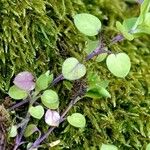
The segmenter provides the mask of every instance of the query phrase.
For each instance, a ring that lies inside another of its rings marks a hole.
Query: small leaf
[[[67,121],[73,126],[78,128],[82,128],[85,127],[86,122],[85,118],[82,114],[78,113],[73,113],[72,115],[67,117]]]
[[[53,147],[57,145],[62,141],[58,140],[55,140],[57,141],[52,142],[49,144],[51,148],[52,147]]]
[[[130,41],[134,39],[134,36],[132,34],[128,33],[127,29],[118,21],[117,20],[116,25],[117,29],[122,33],[124,37]]]
[[[36,125],[34,124],[29,124],[25,130],[24,137],[28,137],[32,135],[34,132],[38,131],[38,129]]]
[[[150,150],[150,143],[146,146],[146,150]]]
[[[15,137],[17,134],[17,126],[16,125],[12,125],[12,126],[9,133],[9,137]]]
[[[44,74],[43,74],[37,79],[36,84],[38,90],[40,91],[46,89],[51,82],[52,82],[53,78],[53,74],[49,75],[49,71],[47,72]]]
[[[138,26],[143,24],[143,23],[146,19],[146,15],[149,11],[150,7],[150,1],[148,0],[144,0],[141,5],[140,10],[140,14],[138,18],[137,19],[137,20],[132,29],[135,30],[137,30]]]
[[[86,53],[89,54],[98,47],[100,46],[100,41],[99,40],[93,41],[88,39],[87,42],[87,44],[85,50]]]
[[[99,93],[104,97],[106,97],[111,98],[111,97],[110,93],[104,88],[102,86],[99,90]]]
[[[87,47],[85,48],[85,52],[88,54],[92,53],[96,48],[100,46],[100,42],[98,40],[96,41],[88,40],[87,43]],[[107,54],[108,53],[101,53],[103,54],[99,54],[96,58],[96,61],[99,62],[101,62],[106,58]],[[105,48],[106,50],[108,49],[106,48]]]
[[[27,92],[23,90],[18,88],[18,87],[14,85],[15,86],[10,87],[9,91],[8,92],[9,96],[12,98],[16,100],[25,99],[28,95],[28,93]]]
[[[101,24],[100,20],[96,17],[90,14],[84,13],[80,13],[82,14],[78,14],[73,17],[74,19],[75,26],[76,26],[78,30],[84,34],[89,36],[93,36],[98,34],[101,28]]]
[[[108,144],[102,144],[101,149],[99,150],[118,150],[118,148],[116,146]]]
[[[71,90],[73,86],[71,82],[66,80],[67,81],[63,81],[63,83],[67,90],[71,91]]]
[[[32,75],[33,74],[27,71],[25,71],[20,73],[15,77],[15,78],[13,82],[17,87],[23,90],[30,91],[34,89],[35,87],[35,82],[32,80],[34,80],[34,76]]]
[[[99,55],[98,55],[96,59],[97,62],[101,62],[106,58],[108,54],[107,53],[103,53]]]
[[[92,86],[94,87],[90,87],[85,95],[85,97],[88,97],[96,99],[103,97],[106,97],[111,98],[111,96],[109,92],[104,88],[99,86]]]
[[[33,107],[35,106],[31,106],[29,109],[29,112],[31,116],[37,119],[41,119],[44,114],[44,108],[40,105],[37,106]]]
[[[62,73],[65,79],[71,80],[75,80],[79,79],[85,75],[86,73],[86,67],[82,64],[80,64],[76,58],[71,57],[71,58],[66,59],[63,64],[62,69]]]
[[[52,109],[57,109],[59,106],[59,100],[58,96],[56,92],[52,90],[48,90],[44,91],[44,92],[41,97],[42,102],[47,108]]]
[[[45,115],[45,121],[48,125],[53,126],[58,126],[59,125],[60,117],[59,113],[56,111],[51,111],[50,109],[48,110],[47,111]]]
[[[137,20],[136,16],[135,18],[132,18],[126,19],[123,21],[123,25],[128,32],[131,31]]]
[[[107,58],[106,62],[107,66],[111,73],[118,77],[124,78],[129,73],[131,66],[131,64],[130,59],[128,55],[124,53],[121,53],[117,54],[110,54]]]
[[[32,144],[31,142],[27,144],[27,149],[29,149],[33,143]],[[38,148],[32,148],[32,150],[38,150]]]

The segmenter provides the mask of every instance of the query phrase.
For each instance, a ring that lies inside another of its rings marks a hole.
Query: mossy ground
[[[122,0],[58,0],[60,1],[52,0],[31,0],[33,1],[27,0],[22,1],[16,0],[0,0],[0,7],[0,74],[1,72],[0,78],[1,100],[5,97],[15,75],[19,72],[26,70],[33,72],[34,75],[39,76],[43,71],[51,70],[56,77],[61,71],[61,64],[66,58],[72,56],[82,60],[86,55],[84,51],[87,39],[80,33],[77,30],[74,25],[72,16],[78,13],[87,12],[93,14],[101,19],[103,26],[102,32],[106,43],[109,43],[112,37],[117,34],[115,23],[118,20],[122,21],[124,18],[128,18],[132,16],[138,16],[139,12],[139,7],[137,3],[129,4]],[[99,150],[102,143],[107,143],[116,145],[121,150],[145,150],[146,145],[150,142],[150,72],[149,66],[150,64],[150,52],[149,37],[143,37],[132,42],[125,41],[116,44],[110,47],[111,50],[119,52],[124,51],[130,56],[132,63],[132,68],[127,78],[123,79],[119,79],[110,74],[106,67],[105,62],[99,63],[92,60],[87,63],[86,64],[88,71],[97,73],[101,79],[107,79],[110,81],[108,89],[112,95],[112,99],[101,99],[95,100],[84,98],[69,112],[80,112],[85,114],[87,121],[86,129],[78,129],[71,127],[66,121],[57,129],[53,132],[45,142],[49,143],[56,140],[60,139],[61,143],[57,146],[53,148],[57,150],[61,149],[82,150]],[[68,82],[61,82],[53,89],[57,90],[60,97],[61,105],[60,110],[65,109],[73,93],[67,89]],[[45,132],[47,129],[44,124],[40,123],[40,126]]]

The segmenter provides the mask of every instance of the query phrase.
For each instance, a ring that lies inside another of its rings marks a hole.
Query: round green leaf
[[[50,109],[57,109],[59,106],[59,100],[58,96],[56,92],[52,90],[48,90],[44,91],[44,92],[41,97],[42,103],[47,107]]]
[[[41,75],[37,80],[36,82],[36,86],[39,91],[46,89],[51,82],[52,82],[53,78],[53,74],[49,75],[49,71],[45,72],[47,73]]]
[[[135,24],[137,20],[137,18],[135,17],[133,18],[126,19],[123,21],[123,25],[128,32],[132,30],[132,28]]]
[[[121,53],[117,54],[110,54],[107,58],[106,62],[107,66],[111,73],[118,77],[124,78],[129,73],[131,66],[131,64],[130,59],[128,55],[124,53]]]
[[[38,129],[36,125],[34,124],[29,124],[25,130],[24,135],[24,137],[28,137],[32,135],[34,132],[38,131]]]
[[[84,34],[89,36],[93,36],[98,34],[101,28],[101,24],[100,20],[96,17],[90,14],[84,13],[80,13],[82,14],[78,14],[73,17],[74,19],[75,26],[76,26],[78,30]]]
[[[29,112],[31,116],[37,119],[41,119],[44,114],[44,108],[40,105],[33,107],[32,105],[29,109]]]
[[[116,146],[108,144],[102,144],[101,149],[99,150],[118,150],[118,148]]]
[[[67,121],[73,126],[76,127],[81,128],[85,127],[86,122],[85,118],[82,114],[78,113],[73,113],[72,115],[67,117]]]
[[[150,143],[146,146],[146,150],[150,150]]]
[[[12,125],[12,126],[9,133],[9,137],[15,137],[17,134],[17,126],[16,125]]]
[[[23,90],[18,88],[18,87],[14,85],[15,86],[10,87],[9,91],[8,92],[9,96],[12,98],[16,100],[25,99],[28,95],[28,93],[27,92]]]
[[[71,80],[75,80],[79,79],[85,75],[86,71],[86,67],[82,64],[80,64],[76,58],[71,57],[71,58],[66,59],[63,64],[62,69],[62,73],[65,79]]]

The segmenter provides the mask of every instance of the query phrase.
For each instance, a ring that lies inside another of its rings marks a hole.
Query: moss
[[[49,69],[57,76],[61,71],[61,65],[64,59],[72,55],[82,61],[85,55],[84,50],[86,38],[76,30],[73,24],[72,16],[81,12],[88,12],[100,18],[103,24],[103,29],[102,29],[105,42],[109,43],[110,40],[117,32],[115,28],[115,21],[118,20],[122,21],[125,18],[138,15],[139,7],[137,4],[128,4],[123,1],[113,0],[95,0],[91,1],[87,0],[62,0],[58,1],[54,0],[39,0],[38,2],[35,0],[26,0],[22,1],[18,0],[0,0],[0,64],[0,83],[1,95],[4,96],[8,89],[15,74],[24,70],[28,70],[32,72],[37,76],[41,73]],[[61,143],[52,149],[91,150],[99,149],[102,143],[111,143],[116,145],[121,150],[144,150],[146,145],[150,142],[150,114],[149,110],[150,106],[150,71],[149,66],[150,62],[149,41],[149,37],[142,37],[141,39],[137,39],[132,42],[125,41],[109,47],[111,50],[119,52],[122,51],[126,52],[130,56],[132,63],[132,67],[129,76],[123,80],[116,78],[110,74],[106,67],[105,63],[98,63],[94,61],[88,62],[87,66],[88,72],[96,72],[101,79],[108,79],[110,82],[108,89],[112,95],[112,99],[105,99],[93,100],[85,98],[80,101],[70,112],[81,112],[85,114],[87,121],[87,125],[85,129],[81,130],[71,127],[65,122],[57,129],[53,133],[46,141],[47,143],[60,139]],[[72,94],[66,87],[64,83],[57,85],[56,88],[61,98],[61,110],[64,110],[69,101]],[[45,125],[40,124],[40,128],[46,131]]]

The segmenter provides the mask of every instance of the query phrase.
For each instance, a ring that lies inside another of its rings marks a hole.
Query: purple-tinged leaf
[[[52,111],[49,109],[48,109],[45,115],[45,121],[48,125],[53,126],[58,126],[59,125],[60,117],[59,113],[56,111]]]
[[[32,75],[33,74],[27,71],[25,71],[20,73],[15,77],[15,78],[13,82],[17,87],[24,90],[29,91],[33,90],[35,87],[34,76]]]

